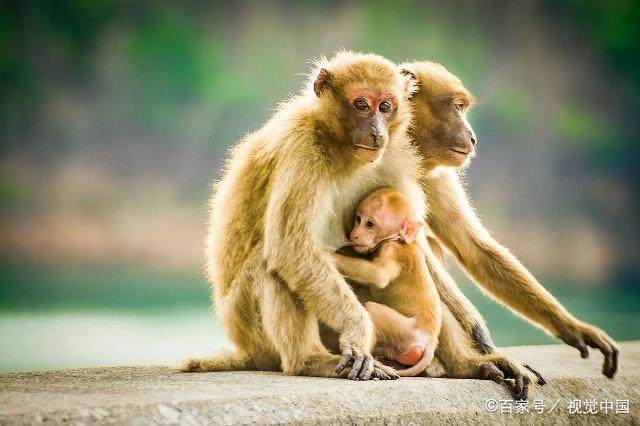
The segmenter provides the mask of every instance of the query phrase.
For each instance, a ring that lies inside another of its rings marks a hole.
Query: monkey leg
[[[280,356],[282,370],[285,374],[326,377],[347,377],[353,380],[366,380],[371,378],[386,379],[394,379],[398,377],[393,370],[377,362],[366,362],[362,354],[352,354],[353,363],[341,365],[346,357],[330,353],[321,342],[317,317],[305,308],[296,295],[290,291],[284,282],[265,272],[262,279],[263,296],[261,300],[262,323],[266,334]]]
[[[447,307],[443,305],[442,314],[442,326],[438,345],[436,349],[436,356],[444,368],[447,377],[458,378],[471,378],[491,380],[497,383],[503,383],[510,389],[515,399],[527,399],[532,383],[544,384],[544,380],[531,373],[524,367],[499,353],[487,354],[479,354],[471,345],[464,331]]]
[[[218,316],[228,335],[236,347],[236,351],[224,351],[207,358],[187,360],[179,369],[184,372],[203,372],[253,370],[280,371],[280,360],[275,348],[271,345],[263,329],[259,303],[251,287],[259,274],[259,265],[249,263],[248,267],[244,268],[232,282],[225,294],[217,293],[214,302]]]

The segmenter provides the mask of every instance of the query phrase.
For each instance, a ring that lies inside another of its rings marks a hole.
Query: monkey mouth
[[[361,145],[359,144],[355,144],[355,148],[358,149],[363,149],[371,151],[378,151],[382,149],[382,146],[378,147],[374,147]]]
[[[466,156],[470,154],[470,151],[464,151],[460,149],[456,149],[452,148],[449,150],[458,154]]]
[[[365,254],[371,252],[371,247],[370,247],[366,245],[361,245],[353,244],[352,247],[355,252],[361,254]]]

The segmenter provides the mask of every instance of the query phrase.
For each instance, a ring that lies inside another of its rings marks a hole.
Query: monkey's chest
[[[345,182],[334,184],[328,191],[325,197],[326,203],[319,214],[323,214],[323,221],[318,230],[322,242],[334,250],[343,246],[348,242],[348,235],[349,231],[353,226],[356,208],[363,199],[372,192],[380,188],[387,186],[397,186],[382,174],[376,173],[362,173]]]

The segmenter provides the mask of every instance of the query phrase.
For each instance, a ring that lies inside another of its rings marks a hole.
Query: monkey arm
[[[611,377],[617,369],[617,349],[612,339],[601,330],[577,320],[558,302],[508,250],[492,238],[475,214],[455,173],[451,171],[442,174],[430,182],[431,193],[429,199],[431,211],[428,220],[429,224],[436,235],[454,255],[469,275],[494,297],[509,306],[519,314],[545,329],[568,344],[579,349],[583,357],[588,355],[587,345],[598,348],[605,356],[604,374]]]
[[[332,253],[333,258],[339,271],[347,278],[362,284],[370,285],[382,289],[398,276],[400,272],[400,265],[394,260],[387,257],[379,256],[371,260],[368,260],[342,255],[338,253]]]
[[[343,352],[357,352],[369,355],[373,339],[373,325],[369,315],[343,277],[338,271],[330,254],[322,245],[316,231],[324,226],[324,219],[317,212],[330,211],[329,201],[325,199],[326,185],[317,171],[306,168],[307,161],[296,159],[283,166],[279,174],[276,170],[272,192],[265,216],[264,243],[264,254],[269,272],[280,277],[288,287],[315,316],[340,334],[340,345]],[[303,166],[305,170],[297,170]],[[304,180],[297,177],[304,176]]]

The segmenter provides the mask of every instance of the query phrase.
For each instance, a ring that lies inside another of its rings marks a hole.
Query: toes
[[[480,374],[481,378],[491,380],[497,383],[501,383],[504,379],[504,373],[498,369],[495,365],[488,363],[480,365]]]
[[[531,386],[531,382],[530,378],[526,375],[522,375],[522,387],[521,392],[517,395],[515,396],[516,400],[527,400],[528,398]]]
[[[545,385],[546,381],[542,375],[536,370],[527,364],[523,364],[523,367],[530,371],[537,379],[537,384],[541,385]]]
[[[372,378],[376,379],[385,380],[394,380],[400,378],[394,369],[374,359],[373,363],[373,367]]]
[[[496,365],[501,369],[504,374],[505,378],[509,378],[514,380],[512,391],[515,399],[519,400],[523,399],[523,395],[528,395],[528,391],[530,380],[517,366],[508,360],[504,359],[496,361]]]

